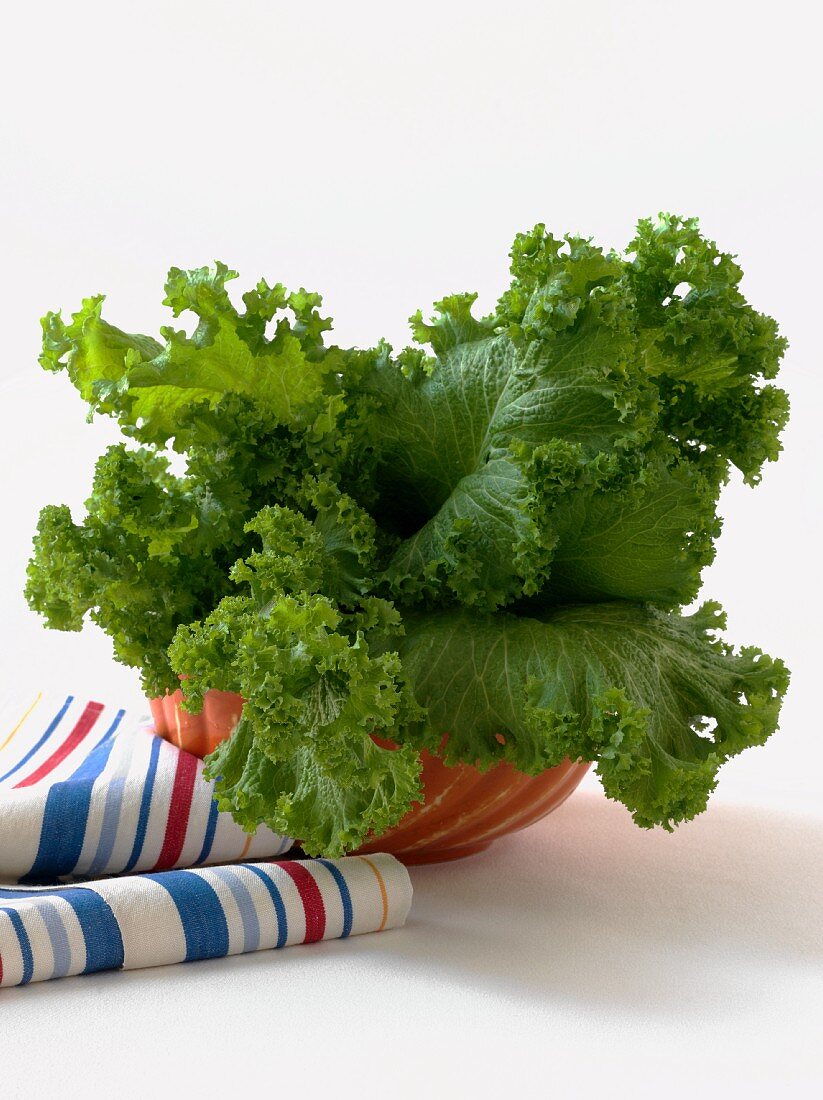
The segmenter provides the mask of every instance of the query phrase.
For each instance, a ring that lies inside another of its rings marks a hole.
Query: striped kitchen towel
[[[404,924],[413,896],[407,870],[392,855],[378,854],[369,857],[242,864],[197,870],[169,871],[53,888],[0,887],[0,987],[107,969],[130,969],[237,954],[394,928]]]
[[[0,885],[0,925],[0,987],[118,967],[128,969],[221,956],[386,929],[403,925],[411,902],[411,885],[405,868],[390,855],[354,856],[337,860],[274,860],[294,846],[292,841],[262,827],[250,837],[213,800],[213,785],[202,777],[203,762],[156,736],[149,718],[130,718],[124,709],[67,695],[40,695],[22,705],[0,707]]]
[[[64,877],[97,876],[276,857],[288,851],[293,843],[262,826],[253,837],[245,834],[228,813],[219,813],[213,798],[213,785],[202,777],[203,762],[153,734],[150,718],[131,717],[122,709],[68,695],[40,695],[24,704],[11,704],[0,710],[0,882],[49,883]]]

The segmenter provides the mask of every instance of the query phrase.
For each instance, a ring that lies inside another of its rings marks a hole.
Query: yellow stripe
[[[241,860],[246,856],[249,850],[253,838],[253,834],[249,834],[246,838],[244,846],[238,858]]]
[[[11,731],[2,744],[0,744],[0,753],[5,749],[23,725],[41,699],[43,694],[41,690],[36,697],[17,724]]]
[[[368,864],[376,877],[379,885],[381,895],[383,910],[382,920],[377,931],[384,930],[388,917],[388,898],[387,891],[384,879],[376,865],[366,856],[360,856],[359,858]]]

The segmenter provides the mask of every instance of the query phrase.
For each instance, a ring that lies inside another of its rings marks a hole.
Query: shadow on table
[[[357,1000],[361,967],[425,982],[435,997],[438,982],[463,985],[472,998],[493,990],[520,1002],[573,1006],[582,1012],[600,1006],[655,1017],[707,1017],[719,1020],[771,994],[770,977],[777,991],[817,976],[823,955],[823,822],[752,809],[718,806],[672,834],[637,829],[623,808],[607,802],[600,793],[579,792],[554,814],[522,833],[499,841],[486,853],[453,863],[411,868],[416,898],[406,928],[383,934],[170,968],[93,975],[55,983],[81,997],[116,998],[127,986],[150,997],[162,996],[170,976],[193,997],[231,981],[301,981],[308,970],[322,982],[324,968],[344,959],[351,970],[350,996]],[[55,982],[2,991],[3,1006],[36,1008],[40,998],[51,996]]]
[[[718,806],[672,834],[637,829],[625,811],[596,793],[580,793],[540,824],[495,844],[487,853],[448,865],[412,868],[416,897],[407,935],[385,944],[385,952],[404,957],[417,971],[431,968],[450,980],[465,980],[469,985],[583,1004],[611,1003],[640,1011],[723,1011],[724,1000],[735,1003],[766,994],[770,974],[797,967],[799,978],[823,960],[823,823],[745,808]]]

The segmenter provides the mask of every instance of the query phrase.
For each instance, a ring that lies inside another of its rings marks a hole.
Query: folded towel
[[[170,871],[54,888],[0,888],[0,987],[107,969],[131,969],[249,952],[400,927],[405,921],[413,895],[407,870],[392,855],[378,854],[367,857],[353,856],[334,861],[314,860],[240,864],[199,870]]]
[[[10,704],[0,709],[0,881],[47,883],[66,876],[97,876],[276,857],[290,850],[293,842],[261,826],[253,837],[245,834],[228,813],[218,813],[211,784],[202,778],[203,762],[154,735],[150,717],[130,716],[123,709],[67,695],[40,695],[24,704]]]
[[[336,860],[272,860],[294,846],[291,840],[262,827],[250,837],[213,800],[213,784],[202,778],[203,762],[156,736],[149,717],[129,718],[124,709],[63,695],[58,697],[42,694],[24,704],[0,707],[0,884],[0,930],[0,987],[118,967],[128,969],[262,950],[402,926],[411,904],[411,884],[405,868],[389,854]],[[126,876],[92,881],[96,876],[118,874]],[[223,863],[208,869],[172,870]]]

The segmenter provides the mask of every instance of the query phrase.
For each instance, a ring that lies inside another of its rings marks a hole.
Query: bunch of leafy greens
[[[60,505],[42,511],[27,586],[28,601],[54,628],[78,631],[87,615],[111,635],[118,659],[140,669],[150,696],[175,689],[182,674],[189,709],[211,688],[239,692],[246,702],[235,734],[208,759],[221,801],[249,831],[262,822],[301,839],[309,852],[339,853],[395,824],[418,796],[421,750],[487,768],[503,760],[532,775],[571,757],[594,761],[607,793],[627,805],[639,825],[668,827],[703,810],[723,760],[773,733],[788,677],[783,664],[750,647],[736,653],[716,636],[723,616],[714,603],[686,616],[676,610],[694,600],[720,528],[715,504],[733,465],[754,485],[766,460],[776,459],[787,410],[786,394],[772,385],[785,344],[773,320],[752,309],[738,290],[741,270],[688,220],[663,216],[641,222],[625,254],[609,253],[578,237],[554,238],[540,225],[513,242],[510,285],[490,316],[475,318],[471,293],[437,302],[433,319],[411,318],[418,348],[349,350],[325,343],[319,295],[260,282],[235,309],[226,290],[229,269],[171,270],[165,304],[199,318],[192,335],[166,327],[161,341],[120,331],[101,318],[102,297],[87,299],[68,323],[53,313],[44,318],[43,367],[67,373],[91,411],[115,417],[127,439],[100,457],[82,524]],[[170,470],[169,449],[185,457],[185,474]]]

